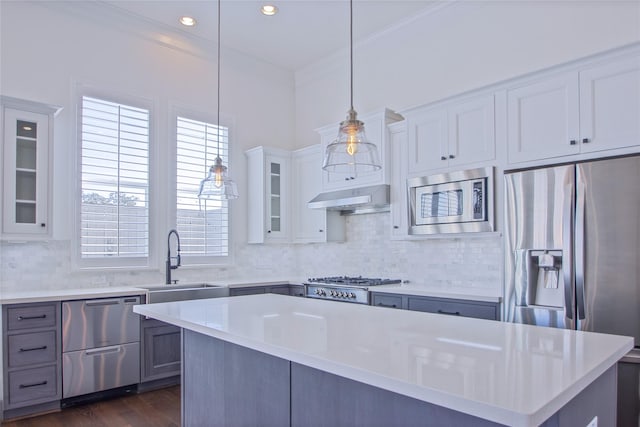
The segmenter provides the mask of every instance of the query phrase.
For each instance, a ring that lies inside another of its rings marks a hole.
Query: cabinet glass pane
[[[37,122],[32,122],[20,120],[17,120],[17,137],[36,139],[37,135]]]
[[[16,199],[23,200],[36,201],[36,173],[29,171],[22,171],[18,170],[20,171],[16,171]]]
[[[16,205],[16,222],[24,224],[35,224],[36,220],[36,207],[35,203],[21,203],[19,201]]]
[[[280,218],[271,217],[271,230],[274,232],[282,231],[281,230]]]
[[[18,138],[16,142],[16,167],[23,169],[29,169],[36,170],[36,141]]]
[[[278,175],[272,175],[271,178],[271,194],[274,195],[280,195],[280,176]]]
[[[280,164],[278,163],[271,163],[271,173],[279,175],[280,173]]]
[[[280,217],[280,207],[281,209],[280,202],[280,197],[275,196],[271,196],[271,216],[274,217]]]

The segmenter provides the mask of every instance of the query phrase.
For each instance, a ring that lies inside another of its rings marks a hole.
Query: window
[[[229,128],[182,117],[177,117],[176,130],[176,227],[180,235],[181,253],[188,262],[189,258],[194,260],[198,257],[228,257],[229,236],[228,201],[223,199],[201,200],[197,197],[200,182],[206,175],[218,154],[218,145],[220,150],[219,154],[224,164],[228,165]]]
[[[83,96],[81,110],[81,194],[80,259],[119,259],[121,266],[124,258],[148,259],[149,253],[149,110],[90,97]],[[144,262],[133,262],[139,266]]]

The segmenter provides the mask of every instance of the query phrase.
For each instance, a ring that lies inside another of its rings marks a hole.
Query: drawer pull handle
[[[451,315],[459,316],[461,315],[460,312],[456,311],[457,312],[450,312],[442,310],[441,311],[440,309],[436,311],[440,314]]]
[[[104,300],[90,301],[85,302],[86,307],[87,306],[101,306],[112,305],[116,305],[120,303],[120,299],[112,299],[108,300]]]
[[[392,308],[397,308],[397,305],[395,304],[386,304],[379,302],[378,301],[377,306]]]
[[[103,348],[88,350],[85,351],[85,355],[90,356],[105,354],[110,353],[120,352],[121,350],[121,346],[117,345],[115,346],[107,347]]]
[[[29,384],[20,384],[19,387],[21,389],[29,388],[34,387],[46,385],[48,384],[48,381],[46,380],[41,382]]]
[[[41,314],[43,315],[29,316],[18,316],[18,321],[26,320],[43,319],[44,319],[48,316],[45,314]]]
[[[32,351],[43,350],[47,349],[47,347],[45,344],[44,346],[29,348],[21,348],[20,347],[19,352],[28,352]]]

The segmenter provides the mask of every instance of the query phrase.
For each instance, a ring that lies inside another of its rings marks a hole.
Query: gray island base
[[[459,317],[270,294],[139,305],[134,307],[134,312],[181,327],[183,336],[183,423],[184,427],[219,426],[466,426],[508,425],[516,427],[553,426],[587,427],[597,416],[597,426],[614,426],[616,419],[616,364],[634,345],[631,337],[566,330]]]
[[[302,427],[313,426],[339,427],[344,426],[404,426],[408,427],[429,426],[498,426],[503,425],[346,378],[196,332],[183,329],[182,425],[186,427],[271,426],[277,427],[290,426]],[[586,426],[596,417],[599,426],[614,426],[616,421],[616,365],[613,365],[541,425],[547,427],[563,427]]]

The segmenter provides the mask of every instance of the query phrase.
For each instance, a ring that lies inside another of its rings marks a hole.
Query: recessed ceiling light
[[[179,20],[180,23],[185,26],[191,27],[196,25],[196,21],[193,17],[187,16],[181,16]]]
[[[276,14],[278,12],[278,8],[274,5],[268,4],[261,6],[261,13],[268,16],[272,16]]]

